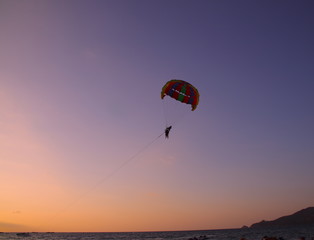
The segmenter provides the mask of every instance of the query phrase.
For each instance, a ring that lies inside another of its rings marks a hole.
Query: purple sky
[[[119,0],[87,1],[30,0],[26,1],[2,0],[0,5],[0,187],[2,194],[0,201],[0,231],[31,230],[74,231],[122,231],[204,229],[238,227],[292,213],[302,208],[313,206],[314,157],[314,28],[313,1],[268,0],[264,1],[185,0]],[[148,149],[144,147],[162,133],[165,126],[165,106],[174,110],[170,115],[177,115],[179,109],[167,98],[164,105],[160,97],[161,88],[168,80],[176,78],[191,82],[200,92],[200,104],[194,112],[190,112],[190,106],[184,105],[187,115],[173,126],[169,141],[159,137]],[[140,151],[141,153],[121,169],[114,171]],[[87,222],[72,221],[83,217]],[[87,224],[94,220],[104,224]]]

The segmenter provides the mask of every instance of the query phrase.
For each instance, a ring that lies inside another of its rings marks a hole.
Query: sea
[[[263,236],[274,237],[286,240],[300,240],[303,236],[305,240],[314,240],[314,227],[297,227],[293,228],[263,229],[235,229],[213,230],[191,231],[177,231],[155,232],[112,232],[96,233],[88,232],[70,233],[48,232],[15,233],[11,232],[10,233],[0,232],[0,239],[11,240],[19,240],[23,239],[28,240],[171,240],[169,239],[178,240],[201,240],[205,239],[212,240],[241,240],[241,238],[245,238],[247,240],[262,240]]]

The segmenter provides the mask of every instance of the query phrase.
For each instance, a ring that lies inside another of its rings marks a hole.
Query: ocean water
[[[114,233],[29,233],[29,236],[19,236],[15,233],[0,233],[0,239],[11,240],[19,240],[23,239],[30,240],[112,240],[167,240],[171,239],[178,240],[187,240],[194,237],[198,238],[202,236],[206,235],[208,240],[240,240],[241,238],[245,238],[249,240],[261,240],[264,236],[275,237],[279,238],[280,237],[286,240],[298,240],[304,236],[306,240],[310,240],[314,239],[314,227],[300,227],[298,228],[270,229],[256,230],[258,229],[240,229],[218,230],[196,231],[152,232],[136,232]]]

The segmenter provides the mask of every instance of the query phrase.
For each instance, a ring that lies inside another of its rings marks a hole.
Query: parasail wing
[[[199,102],[199,93],[197,89],[191,84],[187,82],[186,81],[173,79],[173,80],[168,81],[163,87],[161,93],[161,97],[162,99],[167,95],[176,100],[184,103],[189,104],[192,106],[192,110],[193,112],[196,108]]]

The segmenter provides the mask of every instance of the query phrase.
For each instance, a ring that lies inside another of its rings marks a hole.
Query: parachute
[[[187,82],[182,80],[173,79],[173,80],[168,81],[163,87],[161,93],[161,99],[162,99],[167,95],[176,100],[184,103],[189,104],[192,106],[192,112],[196,109],[199,102],[199,93],[197,89],[194,86]]]

